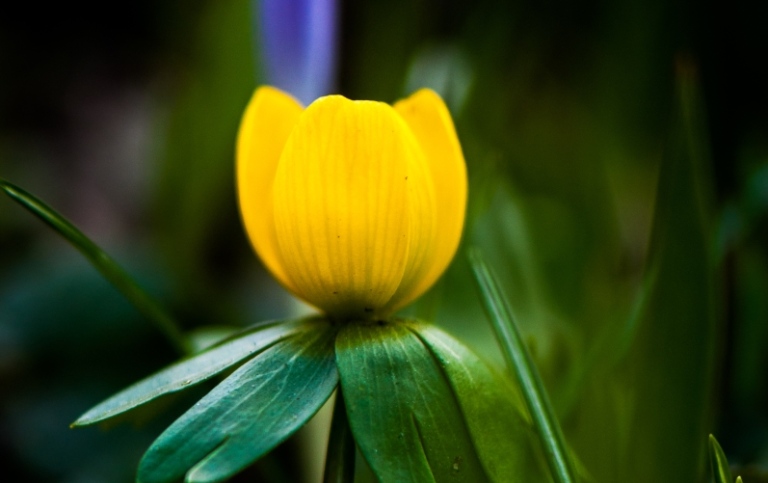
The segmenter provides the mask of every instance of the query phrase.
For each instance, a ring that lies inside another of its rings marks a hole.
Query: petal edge
[[[454,256],[459,244],[464,224],[467,198],[467,181],[466,164],[450,113],[440,96],[430,89],[421,89],[407,98],[397,102],[394,108],[411,129],[425,156],[433,180],[435,193],[437,234],[429,268],[417,286],[400,300],[394,300],[395,310],[399,309],[416,299],[432,286],[445,270]]]
[[[267,269],[289,290],[296,292],[285,270],[278,248],[273,219],[272,196],[272,188],[277,167],[284,145],[303,111],[303,107],[289,95],[275,88],[263,86],[256,89],[244,113],[238,134],[236,155],[238,200],[242,219],[252,245]]]

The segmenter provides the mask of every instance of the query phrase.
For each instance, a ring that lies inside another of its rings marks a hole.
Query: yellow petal
[[[303,114],[285,146],[276,174],[273,195],[276,232],[286,272],[300,296],[336,317],[370,317],[384,315],[382,311],[398,288],[408,265],[412,239],[422,237],[418,229],[414,234],[414,217],[433,219],[433,213],[423,213],[434,209],[434,197],[421,150],[403,120],[386,104],[368,101],[350,101],[340,96],[328,96],[313,103]]]
[[[430,257],[422,262],[429,266],[420,268],[425,274],[416,284],[405,293],[403,299],[393,299],[394,309],[405,306],[429,289],[442,274],[454,256],[460,240],[464,222],[467,197],[467,179],[465,162],[450,114],[442,99],[433,91],[423,88],[406,99],[396,103],[394,108],[409,126],[424,153],[433,182],[435,193],[437,231],[434,246],[429,247]]]
[[[261,87],[256,90],[243,116],[237,140],[237,186],[241,215],[249,237],[256,251],[269,271],[285,286],[295,292],[295,290],[286,274],[278,249],[272,211],[272,186],[280,157],[285,143],[303,111],[302,106],[290,96],[276,89],[269,87]]]
[[[429,274],[434,261],[438,230],[436,215],[437,211],[432,174],[422,151],[419,149],[418,155],[411,158],[409,165],[408,187],[410,239],[408,255],[408,260],[404,274],[399,286],[381,313],[389,314],[413,300],[425,290],[420,288]],[[418,144],[408,128],[408,137]]]

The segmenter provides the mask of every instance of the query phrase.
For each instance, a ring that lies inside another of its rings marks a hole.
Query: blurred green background
[[[713,432],[745,481],[768,481],[768,290],[768,121],[767,2],[609,1],[374,0],[337,2],[338,28],[327,45],[336,55],[333,91],[358,99],[395,100],[425,85],[440,92],[452,110],[468,164],[471,196],[463,246],[479,245],[499,276],[540,369],[568,440],[594,482],[708,481],[705,434]],[[77,5],[19,3],[0,17],[0,176],[30,190],[61,212],[112,255],[169,308],[186,330],[238,326],[306,311],[272,281],[250,249],[239,221],[234,190],[233,156],[238,120],[255,86],[271,79],[265,64],[280,51],[265,48],[263,10],[248,0],[183,2],[141,0],[92,9]],[[164,414],[138,426],[122,425],[110,431],[67,429],[75,418],[104,397],[175,359],[173,348],[70,246],[5,196],[0,203],[0,481],[132,482],[138,459],[154,437],[194,399],[177,400]],[[410,312],[441,325],[501,367],[501,358],[481,308],[463,250],[442,280]],[[315,481],[323,450],[321,425],[294,438],[235,480],[240,481]]]

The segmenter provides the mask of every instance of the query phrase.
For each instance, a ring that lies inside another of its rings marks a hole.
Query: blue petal
[[[318,97],[332,92],[336,64],[337,0],[255,0],[258,5],[259,35],[259,45],[266,76],[266,82],[292,94],[306,106]]]

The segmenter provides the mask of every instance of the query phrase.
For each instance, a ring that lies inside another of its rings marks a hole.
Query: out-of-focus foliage
[[[768,462],[768,354],[768,152],[768,79],[762,69],[768,50],[764,27],[768,3],[746,0],[717,5],[682,0],[587,2],[378,0],[339,3],[337,90],[350,97],[392,101],[423,85],[442,93],[454,115],[470,170],[470,217],[464,240],[481,248],[497,274],[542,377],[569,444],[593,481],[701,481],[706,475],[706,433],[716,433],[731,463],[747,481],[765,481]],[[234,136],[241,112],[255,84],[265,79],[258,61],[257,10],[248,0],[188,2],[144,1],[121,3],[120,14],[70,5],[19,3],[0,20],[0,176],[28,189],[61,211],[123,265],[189,329],[242,325],[300,310],[258,266],[238,222],[233,189]],[[121,426],[108,433],[66,428],[85,408],[174,360],[175,352],[78,254],[8,199],[0,198],[0,458],[9,481],[132,481],[140,455],[171,419],[154,419],[140,427]],[[467,261],[459,257],[440,283],[412,311],[433,320],[500,365],[502,360],[474,291]],[[311,430],[288,442],[241,477],[285,481],[322,473],[307,457],[323,452],[325,432]],[[186,406],[169,401],[171,418]],[[698,186],[711,193],[700,204]],[[358,466],[358,477],[365,482],[368,469]],[[685,60],[682,77],[674,68]]]

